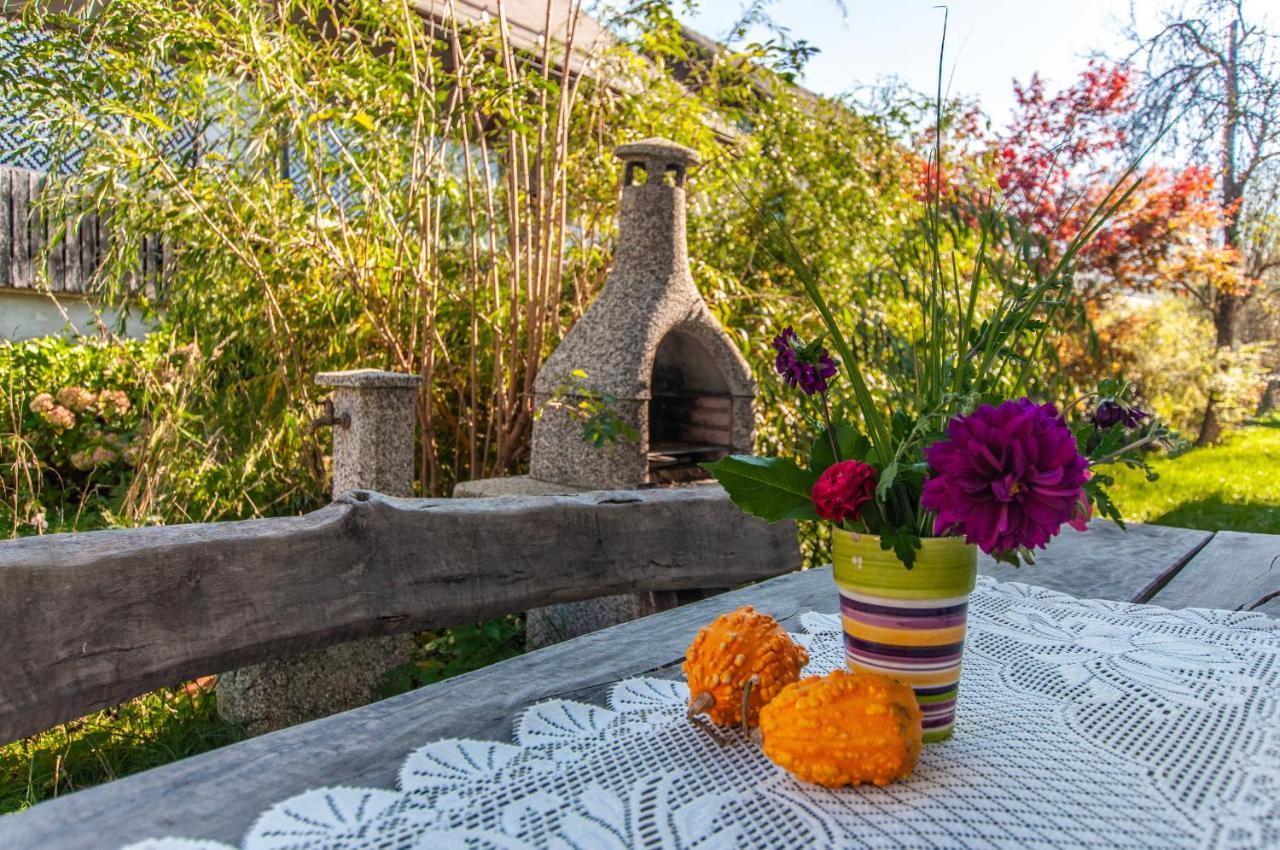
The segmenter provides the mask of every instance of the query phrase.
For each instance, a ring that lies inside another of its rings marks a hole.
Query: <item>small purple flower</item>
[[[926,509],[937,512],[935,534],[959,533],[987,553],[1011,551],[1020,547],[1041,548],[1076,516],[1084,499],[1083,486],[1090,476],[1087,460],[1080,455],[1074,436],[1052,404],[1037,405],[1025,398],[996,406],[984,405],[969,415],[950,419],[947,438],[924,450],[933,474],[925,484],[920,504]]]
[[[777,352],[775,368],[789,386],[798,387],[806,394],[824,393],[828,386],[828,380],[836,374],[837,367],[826,348],[812,344],[807,346],[800,342],[792,327],[786,327],[773,341],[773,346]]]
[[[1109,399],[1099,404],[1091,418],[1093,424],[1100,430],[1107,430],[1117,425],[1122,424],[1127,428],[1131,429],[1139,427],[1145,419],[1149,418],[1150,414],[1136,407],[1126,406],[1114,400]]]

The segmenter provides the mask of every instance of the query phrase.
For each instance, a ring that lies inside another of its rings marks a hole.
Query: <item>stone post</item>
[[[218,709],[221,716],[242,724],[250,734],[260,734],[364,705],[376,699],[376,684],[384,673],[408,660],[414,643],[410,634],[360,640],[232,671],[220,676],[217,685]],[[332,495],[336,497],[350,490],[363,489],[400,497],[413,496],[415,402],[422,380],[419,376],[373,370],[317,373],[316,384],[335,388],[326,417],[317,423],[333,427]]]

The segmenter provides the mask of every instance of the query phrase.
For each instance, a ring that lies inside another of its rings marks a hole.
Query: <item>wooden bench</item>
[[[547,604],[634,591],[666,591],[741,584],[790,572],[801,564],[793,524],[768,525],[737,510],[717,486],[694,487],[557,496],[413,500],[354,490],[317,512],[300,517],[53,535],[0,542],[0,742],[13,740],[152,690],[214,672],[358,638],[470,623]]]

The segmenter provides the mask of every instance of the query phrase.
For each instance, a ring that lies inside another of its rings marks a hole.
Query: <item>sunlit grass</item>
[[[1280,417],[1239,428],[1218,446],[1193,449],[1175,458],[1159,460],[1153,464],[1161,477],[1150,484],[1137,472],[1126,470],[1118,474],[1113,496],[1127,520],[1214,531],[1225,530],[1280,534]]]
[[[184,688],[164,689],[0,747],[0,814],[21,810],[44,800],[203,752],[241,739],[244,733],[234,724],[221,720],[216,713],[214,693],[192,685]]]

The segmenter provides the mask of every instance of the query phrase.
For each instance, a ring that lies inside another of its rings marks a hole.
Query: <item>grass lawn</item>
[[[1218,446],[1193,449],[1177,457],[1159,460],[1154,465],[1160,477],[1155,483],[1147,483],[1141,474],[1131,470],[1123,470],[1118,474],[1113,496],[1127,520],[1215,531],[1224,530],[1280,534],[1280,416],[1239,428]]]

